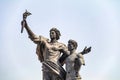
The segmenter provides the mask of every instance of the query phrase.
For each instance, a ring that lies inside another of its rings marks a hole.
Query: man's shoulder
[[[48,42],[49,42],[49,39],[41,35],[39,35],[39,37],[40,41],[44,41],[44,40]]]
[[[67,47],[64,43],[58,42],[57,44],[61,47]]]
[[[80,58],[82,58],[84,56],[80,53],[79,53],[76,55]]]

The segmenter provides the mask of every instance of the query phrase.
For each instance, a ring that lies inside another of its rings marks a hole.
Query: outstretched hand
[[[90,52],[91,51],[91,47],[87,48],[88,47],[85,47],[82,52],[82,54],[86,54]]]

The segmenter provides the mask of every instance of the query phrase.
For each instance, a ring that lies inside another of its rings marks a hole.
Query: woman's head
[[[77,43],[75,40],[70,39],[68,42],[68,49],[71,50],[77,49],[78,44]]]

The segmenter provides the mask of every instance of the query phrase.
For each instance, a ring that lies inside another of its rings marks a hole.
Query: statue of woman
[[[68,50],[70,51],[70,55],[67,57],[65,61],[66,65],[66,80],[81,80],[81,77],[79,73],[80,69],[82,65],[85,65],[85,63],[83,55],[90,52],[91,51],[91,47],[87,48],[86,46],[83,51],[78,53],[76,52],[77,46],[78,46],[76,41],[72,40],[69,40],[68,43]]]

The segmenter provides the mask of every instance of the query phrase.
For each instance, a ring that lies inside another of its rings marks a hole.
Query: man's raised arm
[[[21,34],[23,32],[23,28],[25,28],[28,34],[30,39],[33,41],[38,41],[39,37],[34,34],[28,25],[26,20],[27,16],[31,15],[31,13],[26,10],[25,14],[24,12],[23,15],[23,19],[21,23],[22,27],[21,30]]]

